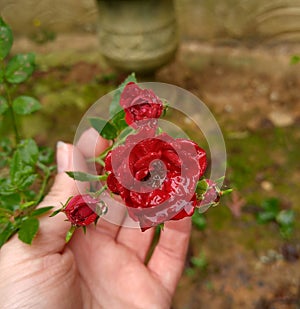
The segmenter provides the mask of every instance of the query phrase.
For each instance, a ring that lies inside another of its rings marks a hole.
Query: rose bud
[[[77,195],[71,198],[67,204],[63,211],[64,211],[68,219],[73,225],[78,226],[86,226],[94,222],[98,219],[98,215],[95,211],[100,201],[96,199],[87,194],[83,195]]]
[[[120,105],[124,108],[125,112],[125,119],[128,125],[130,125],[135,128],[143,126],[147,123],[152,126],[156,126],[156,119],[160,117],[162,113],[163,109],[163,105],[162,101],[158,98],[152,90],[148,89],[142,89],[136,84],[130,81],[125,87],[121,95],[120,100]]]
[[[203,190],[205,191],[201,193],[203,194],[196,194],[198,195],[197,200],[197,207],[201,209],[204,211],[210,207],[211,206],[215,206],[219,203],[222,193],[216,184],[212,180],[208,179],[203,179],[201,182],[206,185],[206,189],[202,188],[199,190]],[[196,193],[198,189],[198,187],[197,186]]]

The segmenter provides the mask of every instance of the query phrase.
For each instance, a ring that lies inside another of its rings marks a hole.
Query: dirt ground
[[[205,45],[185,42],[174,61],[156,73],[155,80],[177,85],[194,93],[213,111],[223,132],[228,153],[227,185],[234,188],[234,193],[225,199],[221,205],[206,212],[207,227],[203,230],[193,229],[189,253],[186,263],[186,269],[178,287],[173,304],[173,309],[196,309],[201,308],[224,309],[295,309],[300,308],[300,237],[299,223],[300,209],[298,194],[300,187],[300,144],[300,75],[299,64],[290,65],[289,61],[294,51],[277,47],[277,53],[269,49],[235,51],[236,47],[209,48]],[[62,48],[62,41],[39,46],[22,39],[16,43],[15,51],[24,51],[34,48],[38,55],[38,69],[27,89],[41,100],[45,110],[41,118],[32,118],[31,126],[24,128],[31,134],[37,137],[41,143],[53,145],[58,138],[71,141],[81,115],[100,96],[116,87],[124,75],[116,73],[99,59],[94,39],[86,38],[85,48],[75,40],[69,47],[69,53]],[[260,226],[254,219],[261,203],[268,197],[279,198],[282,209],[295,209],[297,219],[291,239],[282,238],[275,222]],[[194,257],[199,263],[192,263]],[[269,52],[273,58],[268,57]]]

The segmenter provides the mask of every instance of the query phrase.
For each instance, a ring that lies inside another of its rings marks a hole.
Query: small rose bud
[[[215,206],[216,205],[219,203],[221,195],[221,191],[213,181],[209,179],[205,179],[206,182],[208,186],[207,187],[206,192],[203,193],[200,200],[198,200],[197,205],[197,207]]]
[[[63,211],[64,211],[68,219],[72,224],[72,225],[81,226],[86,226],[94,222],[99,218],[98,214],[94,211],[96,211],[99,200],[94,198],[87,194],[83,195],[77,195],[71,198],[66,206]]]

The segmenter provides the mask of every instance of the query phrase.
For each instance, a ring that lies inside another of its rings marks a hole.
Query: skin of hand
[[[0,308],[4,309],[25,308],[47,308],[51,309],[78,308],[134,308],[159,309],[170,308],[172,299],[183,269],[186,254],[191,230],[191,221],[189,217],[178,221],[166,222],[159,241],[149,262],[146,267],[144,262],[154,234],[154,228],[142,232],[138,229],[115,225],[101,218],[96,225],[88,226],[85,236],[81,230],[76,231],[69,243],[65,245],[65,236],[70,224],[63,213],[59,213],[56,217],[49,218],[49,213],[40,218],[40,229],[31,246],[22,243],[15,235],[0,249]],[[87,171],[86,158],[102,152],[108,146],[107,142],[99,137],[96,131],[91,129],[84,132],[76,146],[59,142],[57,148],[57,158],[58,172],[51,190],[39,207],[50,206],[61,207],[60,202],[64,203],[68,198],[82,192],[86,183],[76,182],[66,175],[63,171],[74,170]]]

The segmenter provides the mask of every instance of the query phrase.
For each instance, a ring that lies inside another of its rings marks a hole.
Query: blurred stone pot
[[[99,33],[101,53],[110,65],[125,72],[149,73],[154,71],[170,61],[175,54],[178,44],[177,27],[173,0],[97,0],[100,16]]]

